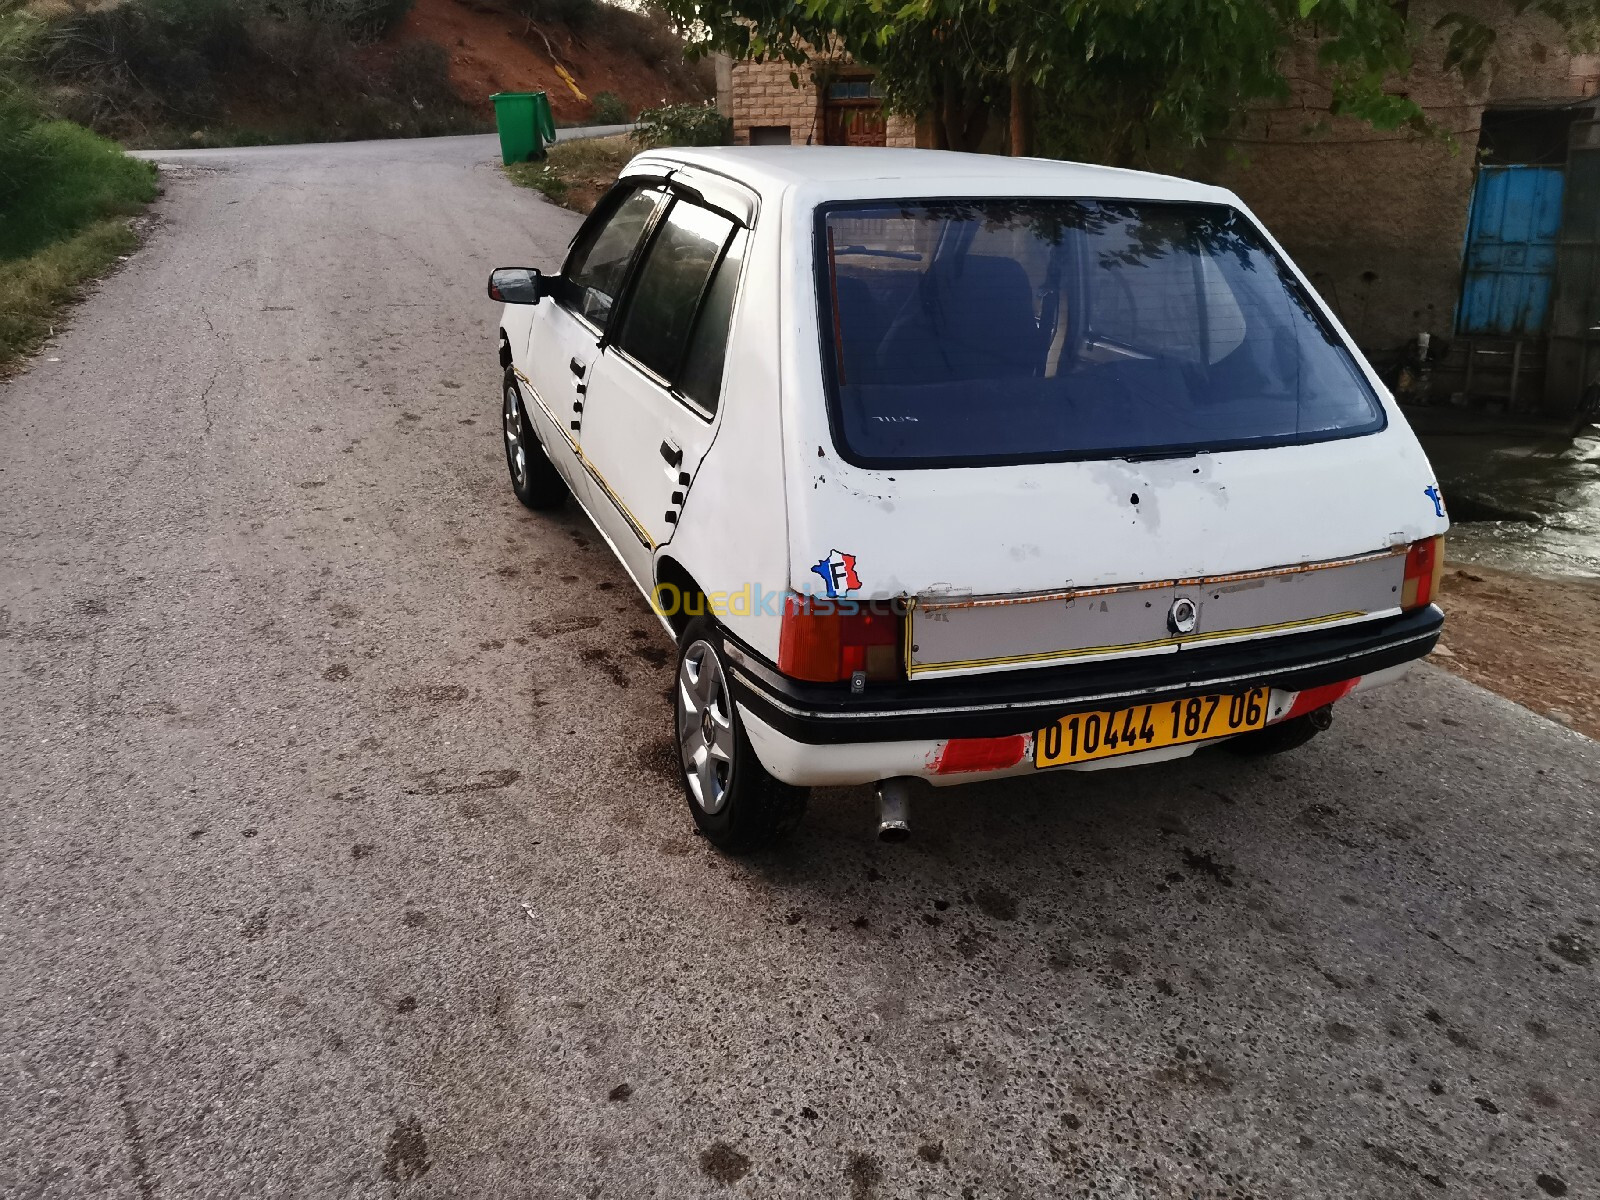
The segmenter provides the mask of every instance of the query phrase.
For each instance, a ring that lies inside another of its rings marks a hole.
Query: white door
[[[596,493],[592,513],[611,538],[638,582],[647,590],[653,583],[654,550],[670,541],[700,461],[711,443],[720,394],[728,330],[743,260],[745,232],[731,217],[680,197],[672,201],[648,242],[622,312],[591,372],[585,406],[582,444]]]
[[[640,245],[664,196],[656,186],[622,183],[604,198],[576,237],[561,276],[552,282],[552,294],[537,307],[522,360],[530,417],[539,427],[540,439],[579,500],[592,511],[595,500],[581,450],[585,404],[590,370]]]

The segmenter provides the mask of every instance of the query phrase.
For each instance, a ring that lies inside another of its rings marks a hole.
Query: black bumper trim
[[[1034,731],[1063,714],[1125,702],[1155,703],[1205,692],[1263,686],[1295,691],[1339,682],[1425,657],[1438,642],[1444,614],[1433,606],[1413,613],[1329,631],[1276,637],[1169,655],[970,676],[947,680],[868,685],[866,695],[852,695],[841,685],[807,684],[788,679],[744,647],[728,638],[735,698],[762,721],[799,742],[818,744],[1003,736]]]

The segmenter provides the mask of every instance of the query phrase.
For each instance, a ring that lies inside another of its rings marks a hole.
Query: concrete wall
[[[1356,121],[1328,118],[1331,90],[1315,63],[1315,45],[1297,46],[1287,70],[1294,92],[1287,104],[1250,112],[1238,133],[1187,166],[1188,172],[1234,188],[1271,228],[1363,346],[1376,351],[1396,347],[1421,330],[1451,336],[1481,117],[1487,106],[1568,100],[1594,94],[1600,82],[1597,59],[1573,57],[1560,31],[1545,21],[1529,19],[1505,26],[1480,78],[1469,82],[1441,70],[1444,35],[1431,32],[1419,49],[1413,73],[1395,86],[1424,107],[1430,119],[1453,136],[1454,146],[1406,132],[1379,132]],[[1428,0],[1411,4],[1415,28],[1430,31],[1444,11],[1466,7],[1457,0]]]

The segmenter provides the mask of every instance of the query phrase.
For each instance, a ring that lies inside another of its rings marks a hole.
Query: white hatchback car
[[[795,826],[810,785],[878,785],[880,836],[905,836],[908,790],[1055,768],[1094,769],[1169,760],[1230,737],[1241,750],[1288,750],[1327,726],[1336,699],[1395,678],[1437,642],[1445,508],[1425,455],[1388,393],[1305,279],[1233,193],[1180,179],[1055,162],[896,149],[743,148],[645,152],[634,159],[579,231],[559,276],[521,268],[494,271],[489,296],[503,302],[504,442],[514,491],[533,509],[578,499],[677,641],[676,735],[689,810],[707,837],[730,851],[762,845]]]

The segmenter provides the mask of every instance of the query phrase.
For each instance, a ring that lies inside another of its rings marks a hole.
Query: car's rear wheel
[[[568,493],[565,483],[548,458],[535,433],[524,406],[514,371],[508,368],[504,374],[502,416],[502,429],[508,470],[514,493],[523,505],[534,510],[550,509],[561,506]]]
[[[751,851],[776,843],[790,834],[803,818],[808,791],[781,782],[766,772],[752,749],[732,697],[727,667],[715,627],[704,618],[693,621],[680,636],[675,702],[675,728],[683,786],[692,817],[703,834],[722,851],[733,854]]]

